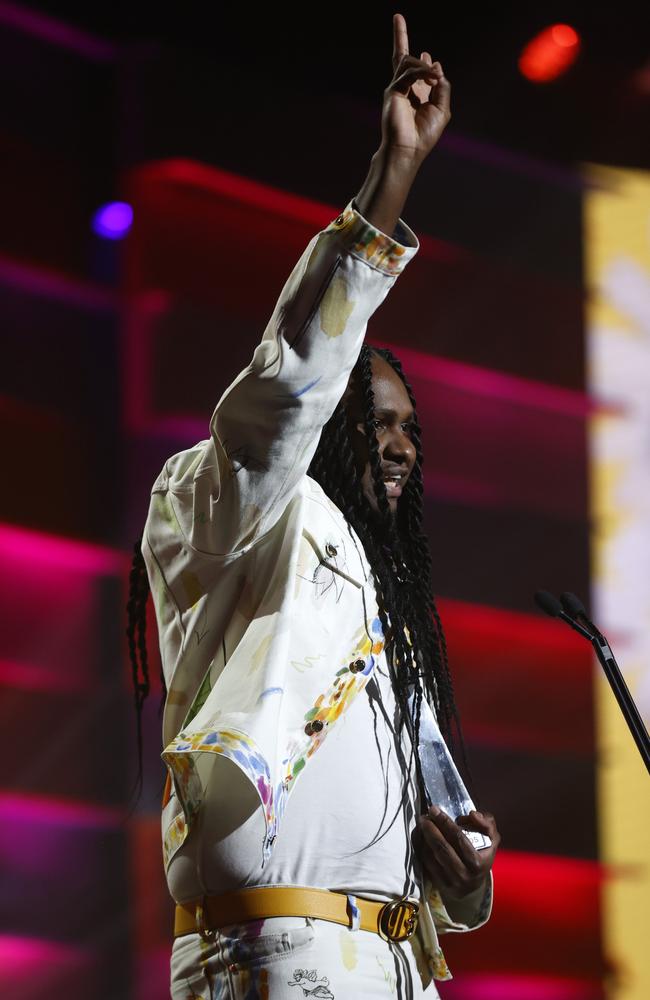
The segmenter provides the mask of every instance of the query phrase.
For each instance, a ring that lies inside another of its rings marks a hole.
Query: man
[[[417,248],[417,239],[400,218],[412,181],[449,120],[449,84],[428,53],[410,57],[404,18],[394,16],[393,78],[384,95],[381,144],[358,196],[334,222],[312,240],[289,278],[251,363],[227,390],[214,411],[209,439],[169,460],[154,486],[141,548],[156,608],[167,693],[163,729],[168,785],[163,807],[163,842],[168,885],[178,904],[172,964],[172,997],[360,997],[437,995],[431,978],[449,978],[436,932],[468,929],[487,920],[491,905],[491,868],[499,838],[493,818],[473,811],[457,820],[432,804],[420,730],[449,736],[456,714],[442,632],[431,594],[431,564],[422,528],[422,459],[414,399],[395,358],[362,345],[367,322]],[[129,633],[134,664],[146,589],[135,558]],[[484,834],[488,845],[477,851],[464,831]]]

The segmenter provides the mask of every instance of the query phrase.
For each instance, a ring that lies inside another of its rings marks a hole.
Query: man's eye
[[[376,429],[374,430],[378,430],[384,427],[384,422],[380,419],[375,417],[372,421],[372,426]]]

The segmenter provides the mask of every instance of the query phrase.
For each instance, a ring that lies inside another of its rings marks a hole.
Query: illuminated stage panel
[[[526,614],[456,601],[440,600],[439,607],[446,634],[456,693],[468,738],[477,743],[530,750],[591,754],[593,750],[593,713],[591,683],[593,670],[591,646],[563,624],[535,614]]]
[[[24,937],[0,935],[0,995],[17,1000],[50,1000],[54,996],[63,997],[79,995],[79,987],[82,982],[86,995],[94,995],[100,984],[94,957],[82,949],[33,937]]]
[[[265,323],[288,273],[315,232],[336,217],[338,210],[188,161],[169,161],[139,167],[129,175],[127,200],[134,206],[135,220],[127,246],[127,278],[129,292],[161,289],[197,303],[217,303],[226,311],[244,311],[247,316]]]
[[[160,1000],[168,995],[170,979],[170,959],[172,943],[171,931],[166,944],[137,956],[134,961],[133,988],[133,1000]]]
[[[0,850],[6,863],[0,907],[3,925],[13,933],[55,938],[58,942],[91,942],[125,905],[125,878],[115,874],[123,870],[124,860],[123,816],[121,811],[87,803],[2,792],[0,796]]]
[[[1,596],[5,613],[0,654],[3,661],[30,663],[83,683],[96,664],[92,651],[96,649],[97,630],[101,627],[102,604],[106,597],[106,581],[117,581],[127,569],[127,556],[112,549],[15,527],[0,524],[0,557],[3,567]]]
[[[566,626],[537,614],[527,614],[443,599],[438,603],[447,638],[456,700],[465,737],[473,787],[481,807],[495,813],[504,842],[510,850],[537,851],[550,855],[595,859],[598,849],[595,835],[594,770],[594,714],[591,681],[593,671],[591,647]]]
[[[580,979],[547,975],[509,975],[505,974],[477,975],[467,975],[459,974],[448,984],[444,984],[444,1000],[601,1000],[604,996],[602,984],[594,979]]]
[[[121,682],[124,587],[128,556],[115,550],[0,524],[0,559],[3,569],[0,597],[5,612],[0,647],[0,677],[5,685],[0,712],[5,734],[15,749],[16,763],[9,782],[16,789],[117,801],[124,792],[126,744],[119,740],[107,754],[107,718],[117,725],[125,693]]]
[[[580,333],[582,324],[582,291],[579,284],[570,284],[530,270],[498,263],[492,257],[465,254],[452,260],[428,260],[419,254],[407,268],[369,325],[369,337],[393,343],[398,347],[433,353],[473,365],[576,390],[583,388],[583,357]]]
[[[22,663],[0,660],[0,687],[11,689],[22,692],[51,694],[55,693],[69,694],[78,693],[85,696],[90,688],[90,684],[87,679],[79,680],[63,674],[58,674],[44,667],[28,663]]]
[[[452,971],[460,974],[566,978],[594,982],[604,973],[604,961],[600,949],[600,889],[604,874],[595,862],[555,858],[537,854],[514,853],[501,849],[494,866],[495,890],[494,907],[489,923],[471,934],[445,934],[441,942]]]
[[[0,725],[6,745],[20,749],[14,752],[18,763],[6,771],[2,783],[4,788],[15,792],[52,795],[76,798],[97,797],[106,802],[120,802],[132,780],[131,770],[125,771],[125,757],[135,749],[135,740],[129,727],[119,753],[110,758],[105,745],[107,712],[116,714],[126,701],[130,709],[130,692],[119,682],[118,669],[112,683],[102,684],[89,673],[83,681],[28,664],[0,663]],[[47,734],[47,753],[42,750],[43,734]]]
[[[586,504],[585,420],[588,404],[580,394],[502,375],[494,371],[456,364],[407,351],[401,361],[415,393],[421,426],[427,491],[433,495],[502,509],[517,508],[540,511],[566,517],[581,517]]]

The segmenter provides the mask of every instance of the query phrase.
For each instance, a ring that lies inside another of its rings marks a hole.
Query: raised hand
[[[410,55],[406,23],[401,13],[393,16],[393,78],[384,92],[382,110],[382,140],[379,148],[373,157],[368,175],[354,201],[356,206],[363,216],[384,233],[391,235],[400,216],[412,184],[423,161],[437,143],[450,118],[450,85],[443,73],[439,62],[433,62],[429,52],[422,52],[419,60]]]
[[[393,78],[384,93],[382,116],[382,143],[393,153],[402,153],[419,164],[436,145],[450,118],[450,85],[439,62],[433,62],[429,52],[422,52],[419,59],[410,55],[406,21],[400,13],[393,16]]]

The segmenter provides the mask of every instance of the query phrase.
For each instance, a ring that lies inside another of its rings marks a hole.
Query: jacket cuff
[[[399,220],[392,236],[388,236],[369,222],[360,214],[351,201],[337,218],[330,223],[324,232],[338,232],[342,234],[349,252],[353,255],[363,260],[371,266],[390,275],[398,275],[419,249],[419,241],[413,232],[402,219]]]
[[[484,883],[473,892],[463,897],[456,897],[448,892],[432,890],[429,895],[429,902],[437,930],[442,933],[453,931],[460,932],[472,930],[482,926],[489,918],[492,909],[493,887],[493,880],[491,872]]]

